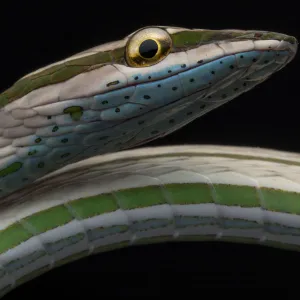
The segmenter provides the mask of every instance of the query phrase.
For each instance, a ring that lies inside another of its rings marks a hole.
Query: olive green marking
[[[149,187],[137,188],[127,189],[114,192],[115,197],[116,196],[119,205],[121,209],[128,210],[138,208],[142,208],[155,205],[161,205],[167,203],[165,199],[161,189],[155,186],[147,186]]]
[[[76,66],[68,66],[67,68],[63,68],[60,72],[57,72],[51,75],[51,84],[53,84],[53,82],[58,83],[56,82],[61,82],[65,81],[74,76],[74,74],[79,74],[88,70],[88,67]]]
[[[294,44],[298,43],[296,38],[292,36],[290,36],[283,34],[271,32],[265,32],[267,33],[263,33],[261,36],[257,37],[258,39],[269,40],[277,40],[281,41],[282,40],[288,42],[292,44]],[[254,32],[254,37],[256,37],[255,34]]]
[[[20,223],[15,223],[0,231],[0,254],[5,252],[10,249],[15,247],[24,242],[30,238],[34,236],[33,235],[25,229]]]
[[[246,32],[221,31],[217,30],[204,30],[200,31],[184,31],[178,32],[171,34],[173,45],[174,50],[179,49],[186,48],[190,48],[201,45],[219,41],[231,40],[242,36]]]
[[[69,202],[68,204],[80,219],[83,219],[92,217],[106,213],[115,211],[119,208],[118,207],[117,203],[114,197],[110,194],[103,194],[101,195],[93,196],[85,198],[80,198],[80,199]]]
[[[109,52],[98,52],[98,53],[80,58],[75,60],[67,61],[66,64],[67,66],[71,65],[75,66],[87,66],[89,67],[95,65],[108,63],[112,61]]]
[[[64,109],[63,113],[66,114],[70,114],[71,117],[73,121],[80,121],[81,118],[83,114],[83,108],[80,106],[73,106],[69,107],[65,109]]]
[[[126,49],[125,45],[124,47],[117,48],[110,51],[110,54],[112,58],[114,63],[123,64],[121,65],[126,65],[125,58],[125,47]]]
[[[191,31],[186,31],[177,32],[172,34],[171,35],[173,43],[173,53],[184,48],[192,48],[196,46],[199,46],[210,43],[214,43],[222,41],[226,41],[251,40],[276,40],[280,41],[282,40],[295,44],[297,43],[297,39],[294,37],[279,33],[274,32],[254,31],[242,31],[220,30],[201,30]]]
[[[182,184],[166,184],[164,190],[169,194],[170,202],[170,203],[175,204],[182,204],[180,205],[189,204],[212,203],[214,202],[212,197],[210,188],[208,184],[203,184],[199,183],[193,184],[188,183],[184,183]]]
[[[258,195],[255,187],[243,186],[230,185],[222,184],[213,184],[214,189],[215,191],[217,204],[224,205],[232,206],[253,207],[260,207],[260,203]]]
[[[111,51],[100,52],[83,57],[60,63],[60,64],[50,67],[35,74],[33,74],[19,80],[12,86],[1,94],[0,95],[0,108],[34,90],[50,85],[59,83],[65,81],[82,73],[90,71],[94,69],[102,67],[109,63],[116,62],[124,64],[124,51],[125,47],[121,47],[120,49],[115,49]]]
[[[52,132],[56,132],[59,128],[57,125],[52,128]]]
[[[266,188],[262,187],[261,190],[263,201],[264,208],[271,211],[279,212],[283,212],[300,215],[300,194],[295,192],[289,192],[276,189]]]
[[[298,44],[298,41],[295,37],[291,36],[286,36],[283,40],[292,44]]]
[[[40,138],[39,138],[35,139],[36,144],[37,143],[40,143],[42,139]]]
[[[106,87],[107,86],[108,87],[116,85],[120,83],[119,80],[118,80],[111,82],[107,83]]]
[[[1,170],[0,171],[0,178],[3,177],[4,177],[19,170],[23,165],[23,163],[19,162],[15,162],[11,164],[7,167]]]
[[[60,205],[48,209],[43,211],[24,218],[24,221],[31,225],[35,230],[37,234],[39,234],[71,222],[74,218],[65,206],[61,205]]]

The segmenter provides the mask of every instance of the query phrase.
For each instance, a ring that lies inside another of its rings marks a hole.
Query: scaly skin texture
[[[5,294],[16,286],[60,265],[87,255],[130,245],[175,240],[224,240],[254,243],[299,250],[299,192],[299,157],[295,154],[240,148],[212,147],[178,147],[122,151],[166,135],[251,89],[291,62],[297,52],[297,40],[284,34],[258,31],[222,30],[192,30],[157,26],[139,30],[121,40],[96,47],[27,75],[0,96],[0,237],[0,293]],[[140,33],[153,32],[158,30],[170,37],[171,44],[166,56],[159,62],[138,67],[131,66],[126,58],[128,46]]]
[[[126,62],[124,61],[125,49],[124,43],[129,39],[126,37],[124,41],[120,41],[121,46],[109,50],[93,52],[83,57],[66,59],[68,61],[61,61],[53,66],[34,74],[27,76],[18,81],[9,89],[0,95],[0,108],[36,89],[49,85],[65,81],[81,73],[86,72],[105,65],[116,63],[126,65]],[[296,39],[290,36],[278,33],[258,31],[245,31],[223,30],[190,30],[184,29],[184,30],[171,34],[173,42],[173,47],[171,52],[179,52],[197,48],[202,45],[223,41],[231,42],[235,41],[252,40],[274,40],[285,41],[293,44],[297,43]]]
[[[3,107],[0,113],[0,197],[2,198],[32,183],[39,178],[68,164],[93,156],[132,148],[163,136],[178,129],[195,119],[235,98],[254,87],[288,64],[293,58],[297,49],[297,39],[283,34],[259,31],[215,30],[192,30],[176,28],[156,27],[139,30],[121,40],[99,46],[27,75],[0,96],[0,101]],[[128,48],[141,33],[150,38],[157,31],[169,37],[170,43],[166,57],[152,64],[138,67],[129,65],[127,55]]]
[[[258,243],[262,245],[299,251],[300,239],[300,180],[299,154],[260,149],[214,146],[179,146],[137,149],[94,157],[68,166],[51,174],[18,192],[9,196],[1,205],[0,216],[0,287],[3,294],[17,286],[53,268],[88,255],[134,245],[172,241],[226,241],[248,243]]]

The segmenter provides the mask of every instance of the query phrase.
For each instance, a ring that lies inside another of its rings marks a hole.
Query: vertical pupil
[[[156,42],[155,41],[151,39],[146,39],[148,40],[143,41],[140,46],[139,49],[140,55],[145,58],[153,58],[156,54],[158,50],[158,46]]]

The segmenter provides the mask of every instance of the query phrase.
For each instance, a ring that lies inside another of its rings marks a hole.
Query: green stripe
[[[211,190],[208,184],[203,184],[199,183],[191,184],[186,183],[184,184],[171,184],[165,185],[165,189],[167,192],[170,199],[170,203],[175,204],[173,205],[180,204],[191,204],[210,203],[214,203],[214,201],[212,195]]]
[[[262,198],[263,196],[264,202],[264,208],[271,211],[282,212],[300,215],[300,194],[295,192],[289,192],[275,189],[265,188],[261,188]]]
[[[69,202],[68,204],[74,211],[79,218],[82,219],[93,217],[99,215],[110,212],[112,212],[118,209],[118,206],[114,197],[110,194],[101,194],[103,195],[99,195],[85,198],[80,198],[80,199]]]
[[[15,223],[5,229],[0,231],[0,254],[7,251],[8,250],[17,246],[22,242],[27,240],[33,236],[33,234],[32,234],[25,229],[20,223]],[[41,215],[43,215],[43,212],[40,212]]]
[[[217,30],[213,30],[193,31],[188,30],[186,31],[182,31],[171,34],[173,45],[176,49],[189,48],[187,49],[194,47],[198,45],[199,46],[204,44],[211,43],[219,41],[231,40],[245,34],[245,32],[221,31]]]
[[[74,219],[74,218],[69,211],[64,205],[60,205],[48,209],[38,213],[36,213],[30,216],[25,218],[24,221],[29,224],[33,227],[37,234],[40,234],[47,231],[63,225],[68,223]]]
[[[212,190],[208,184],[200,183],[192,183],[190,184],[166,184],[163,188],[156,186],[152,186],[120,190],[113,194],[109,193],[70,201],[68,205],[80,219],[86,219],[95,216],[114,211],[119,208],[126,210],[141,208],[169,203],[182,205],[189,204],[214,203]],[[213,185],[215,191],[216,203],[229,206],[254,207],[260,207],[260,202],[255,188],[247,186],[240,186],[220,184]],[[27,223],[34,228],[37,234],[47,231],[71,222],[74,218],[68,209],[63,205],[59,205],[34,214],[21,220],[21,222]],[[267,188],[260,188],[262,196],[264,208],[271,211],[291,213],[300,215],[300,193],[284,191]],[[0,254],[16,246],[34,236],[29,232],[19,223],[15,223],[10,226],[0,231]]]
[[[228,41],[228,42],[240,40],[283,40],[291,43],[292,44],[296,44],[297,42],[296,38],[283,34],[274,32],[252,31],[213,30],[212,30],[185,30],[171,34],[173,44],[175,51],[192,48],[196,46],[223,41]]]
[[[240,186],[221,184],[213,184],[216,194],[216,200],[218,204],[232,206],[253,207],[257,207],[261,206],[257,191],[254,187],[246,186]]]
[[[127,210],[139,208],[143,208],[151,206],[165,204],[167,203],[165,198],[160,187],[154,186],[147,186],[149,187],[135,188],[113,192],[118,200],[118,203],[121,209]]]
[[[110,64],[114,61],[120,63],[122,62],[124,54],[125,47],[111,51],[104,52],[100,52],[80,58],[74,59],[48,68],[42,71],[19,80],[11,87],[1,94],[0,95],[0,108],[13,101],[17,99],[22,97],[30,92],[39,88],[58,83],[65,81],[77,75],[103,66],[106,64]]]

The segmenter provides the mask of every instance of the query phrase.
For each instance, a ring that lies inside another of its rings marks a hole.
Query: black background
[[[300,14],[298,9],[292,6],[292,2],[268,3],[261,2],[195,1],[168,2],[146,1],[135,2],[129,1],[74,1],[55,2],[51,1],[22,1],[0,2],[0,51],[1,57],[0,74],[0,92],[11,86],[16,80],[28,73],[46,65],[102,43],[119,39],[143,26],[154,25],[165,25],[192,28],[227,29],[255,29],[281,32],[300,38]],[[270,296],[283,289],[285,299],[289,296],[293,289],[299,287],[300,253],[256,246],[219,243],[173,243],[133,247],[92,256],[56,269],[20,287],[7,295],[5,299],[27,297],[36,299],[47,296],[52,297],[73,297],[80,294],[84,297],[137,296],[141,297],[166,295],[168,296],[193,294],[197,297],[205,296],[203,288],[210,287],[208,297],[212,297],[215,288],[228,287],[258,288],[267,287]],[[191,123],[180,130],[164,138],[145,145],[147,146],[193,144],[214,144],[261,147],[300,152],[299,127],[300,119],[299,90],[300,86],[299,73],[299,54],[293,62],[260,86]],[[223,295],[232,297],[232,291],[225,291]],[[255,297],[266,297],[258,292]]]

